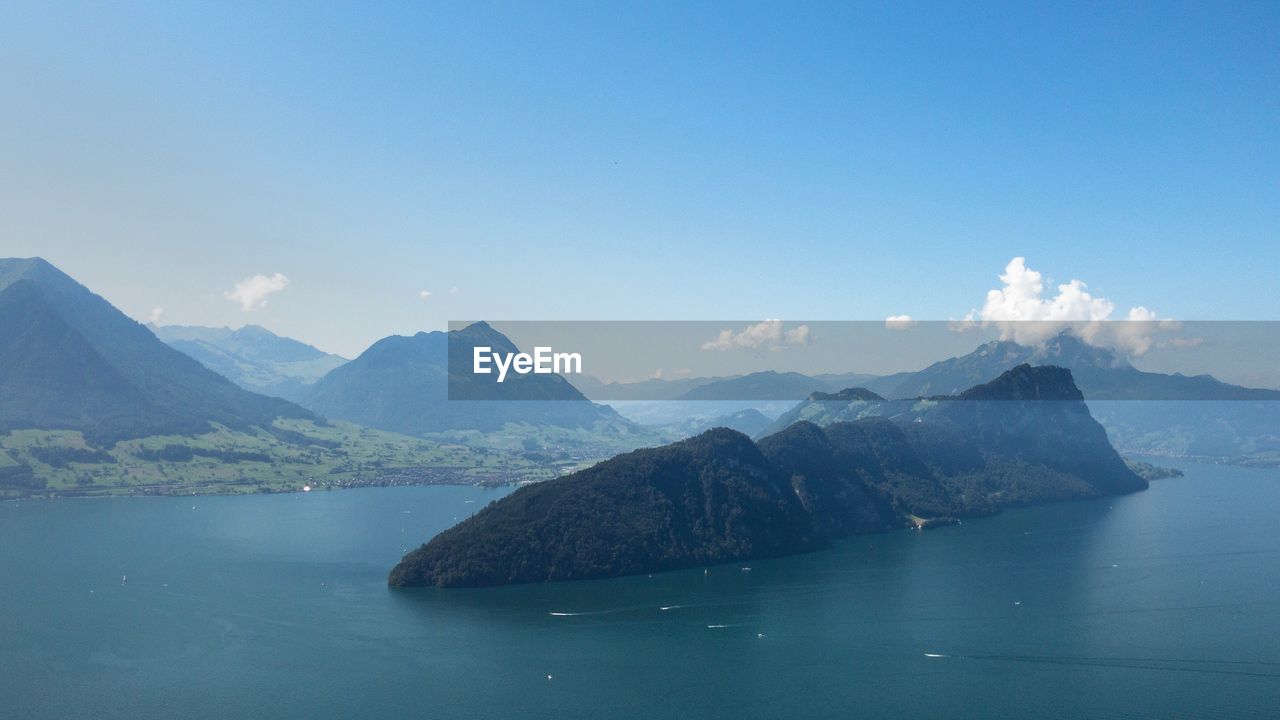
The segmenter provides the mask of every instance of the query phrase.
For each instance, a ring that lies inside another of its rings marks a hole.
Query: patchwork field
[[[519,450],[463,444],[451,438],[420,439],[339,422],[321,424],[299,420],[279,420],[270,427],[242,433],[218,426],[215,431],[196,436],[157,436],[118,442],[110,447],[95,448],[86,443],[81,433],[72,431],[19,430],[0,436],[0,498],[24,497],[171,494],[234,494],[315,490],[376,485],[429,484],[503,484],[548,479],[576,466],[586,458],[570,456],[560,448],[541,445],[525,436],[513,441]]]

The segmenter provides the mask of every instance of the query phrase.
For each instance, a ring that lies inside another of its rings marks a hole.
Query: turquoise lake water
[[[68,500],[0,504],[0,716],[16,718],[718,718],[1195,718],[1276,717],[1280,692],[1280,472],[1185,464],[1186,477],[1157,481],[1148,492],[1120,498],[1026,509],[923,533],[904,531],[843,541],[831,550],[794,558],[615,580],[477,590],[388,590],[384,576],[404,552],[506,492],[468,487],[389,488],[275,496]]]

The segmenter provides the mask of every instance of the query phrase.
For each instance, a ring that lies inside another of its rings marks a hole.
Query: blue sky
[[[140,320],[161,306],[163,323],[239,325],[250,321],[351,356],[382,335],[443,327],[448,319],[877,319],[900,313],[927,319],[957,318],[976,308],[1015,255],[1056,283],[1079,278],[1122,310],[1138,304],[1179,319],[1280,319],[1280,51],[1280,4],[807,4],[452,4],[16,4],[0,7],[0,256],[43,255]],[[261,308],[247,310],[224,294],[245,277],[277,273],[290,281]]]

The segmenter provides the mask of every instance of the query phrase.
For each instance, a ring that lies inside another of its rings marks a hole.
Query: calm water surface
[[[11,718],[601,718],[893,718],[1274,717],[1280,693],[1280,472],[1185,464],[1186,478],[1159,481],[1147,492],[1123,498],[1028,509],[921,534],[902,532],[846,540],[830,551],[788,559],[619,580],[465,591],[390,591],[384,576],[405,551],[505,492],[455,487],[394,488],[260,497],[81,500],[0,503],[0,714]]]

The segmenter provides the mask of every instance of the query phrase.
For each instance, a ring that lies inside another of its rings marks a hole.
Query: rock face
[[[1069,371],[1061,367],[1019,365],[989,383],[972,388],[953,399],[942,400],[934,410],[925,414],[916,429],[922,449],[937,451],[934,458],[940,467],[947,468],[946,449],[960,445],[978,449],[983,461],[977,475],[1006,476],[1005,505],[1068,499],[1082,496],[1120,494],[1147,488],[1147,484],[1128,467],[1111,445],[1102,426],[1093,419]],[[980,478],[971,470],[964,474],[976,481]]]
[[[953,517],[995,512],[1004,507],[1132,492],[1147,486],[1118,456],[1084,404],[1068,370],[1024,365],[959,395],[900,405],[888,403],[894,419],[873,416],[821,426],[802,420],[754,444],[742,434],[722,428],[664,447],[633,452],[560,479],[520,489],[408,554],[390,574],[391,585],[477,586],[618,576],[802,552],[822,546],[827,540],[910,523],[919,526]]]

